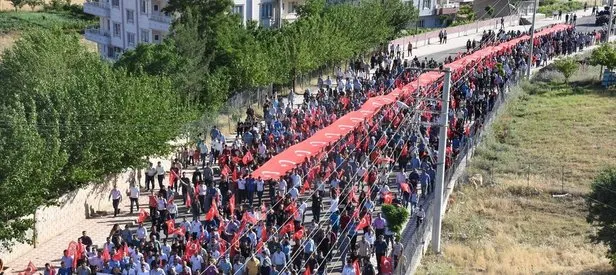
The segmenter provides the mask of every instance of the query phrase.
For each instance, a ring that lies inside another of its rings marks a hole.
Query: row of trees
[[[398,0],[370,0],[355,4],[326,5],[325,0],[309,0],[299,11],[300,17],[296,22],[287,24],[278,29],[267,29],[258,27],[254,24],[242,25],[239,17],[229,13],[233,4],[230,0],[181,0],[169,2],[168,11],[179,15],[172,28],[172,36],[160,45],[140,45],[135,51],[124,54],[116,65],[137,74],[170,75],[179,85],[181,92],[191,99],[204,104],[206,111],[214,112],[231,93],[249,88],[267,86],[272,84],[292,87],[296,78],[328,66],[333,66],[376,48],[392,38],[416,18],[417,14],[413,7]],[[155,57],[161,55],[168,56],[168,64]]]
[[[79,36],[65,34],[61,31],[48,31],[40,30],[23,35],[13,48],[2,54],[0,65],[0,157],[0,231],[0,241],[6,248],[16,241],[29,241],[24,233],[33,226],[33,219],[26,218],[42,205],[48,205],[61,195],[90,183],[99,181],[108,175],[120,172],[125,168],[144,165],[144,156],[167,153],[170,148],[166,143],[176,137],[182,124],[196,117],[194,111],[174,89],[171,80],[165,77],[141,76],[129,76],[125,70],[112,68],[95,53],[89,52],[79,41]]]

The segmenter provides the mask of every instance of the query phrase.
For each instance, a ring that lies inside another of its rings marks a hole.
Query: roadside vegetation
[[[482,183],[464,185],[456,191],[443,223],[443,253],[439,256],[430,253],[422,261],[418,274],[465,274],[482,272],[490,274],[568,274],[572,273],[595,274],[611,274],[613,270],[607,257],[607,247],[600,243],[596,244],[590,238],[598,229],[587,222],[587,201],[593,180],[607,167],[616,166],[616,116],[616,89],[603,89],[597,80],[599,73],[598,67],[583,66],[569,77],[569,84],[565,84],[565,77],[551,66],[535,76],[531,83],[524,83],[514,90],[517,95],[505,108],[472,158],[468,176],[482,175]],[[570,69],[570,64],[560,65]]]
[[[546,15],[547,16],[551,16],[554,12],[558,13],[559,11],[563,11],[563,17],[565,13],[583,9],[585,3],[580,1],[562,0],[545,0],[539,2],[538,12]],[[587,8],[592,9],[592,4],[588,4]]]

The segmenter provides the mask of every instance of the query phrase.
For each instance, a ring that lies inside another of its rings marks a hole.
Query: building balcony
[[[90,41],[97,42],[95,43],[103,44],[107,45],[111,43],[111,36],[109,32],[101,30],[98,28],[89,28],[85,30],[85,38]]]
[[[436,9],[436,15],[446,15],[455,14],[458,12],[459,8],[457,7],[442,7]]]
[[[264,27],[265,28],[270,28],[275,26],[276,24],[276,22],[274,18],[261,18],[260,21],[260,26]]]
[[[172,17],[159,12],[153,12],[149,17],[149,25],[151,29],[161,31],[167,32],[169,29],[173,20],[173,18]]]
[[[294,12],[292,13],[288,13],[282,16],[282,19],[286,22],[293,22],[299,18],[298,14]]]
[[[83,5],[83,9],[84,13],[102,17],[109,17],[110,15],[110,6],[109,2],[106,2],[103,0],[99,1],[86,1]]]

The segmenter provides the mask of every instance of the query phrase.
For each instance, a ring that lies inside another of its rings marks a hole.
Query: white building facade
[[[85,38],[96,43],[101,57],[110,60],[117,60],[122,53],[135,47],[141,43],[161,43],[168,34],[173,18],[162,10],[167,6],[167,0],[100,0],[96,1],[88,1],[83,4],[84,12],[99,17],[99,26],[85,30]],[[306,0],[234,0],[233,12],[239,14],[245,26],[249,21],[254,21],[265,27],[278,27],[285,21],[294,21],[297,17],[297,7]]]
[[[172,21],[172,17],[162,11],[167,5],[167,0],[99,0],[99,2],[84,2],[84,12],[90,14],[95,15],[99,17],[99,27],[86,29],[85,34],[86,39],[97,43],[99,52],[103,58],[114,60],[118,58],[124,51],[134,48],[140,43],[161,43],[164,38],[168,33]]]

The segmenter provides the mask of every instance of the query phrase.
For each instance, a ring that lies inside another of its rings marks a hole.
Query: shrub
[[[565,82],[568,83],[569,78],[578,70],[579,66],[579,64],[573,58],[569,57],[565,58],[564,58],[556,60],[554,64],[555,68],[561,73],[562,73],[565,79]]]
[[[384,204],[382,207],[382,211],[385,218],[391,231],[397,234],[401,234],[403,224],[408,220],[409,216],[409,211],[404,207],[400,207],[388,204]]]

